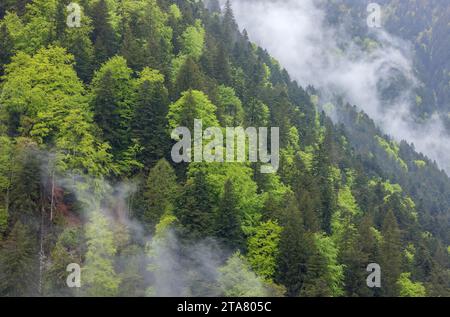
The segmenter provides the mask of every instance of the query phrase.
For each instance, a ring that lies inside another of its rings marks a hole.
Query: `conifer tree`
[[[174,210],[175,204],[179,194],[179,190],[175,173],[172,167],[165,159],[161,159],[150,171],[147,179],[146,188],[144,194],[146,201],[146,208],[142,217],[143,222],[151,228],[153,229],[155,225],[159,222],[163,214],[171,214]]]
[[[242,249],[244,242],[244,235],[241,226],[240,212],[238,206],[238,201],[232,181],[229,178],[225,183],[223,196],[219,204],[215,223],[215,235],[220,242],[231,250]]]
[[[35,239],[27,226],[18,221],[14,226],[8,237],[5,241],[0,242],[0,296],[30,296],[37,295],[38,288],[37,283],[38,264],[37,259],[37,249],[34,243]]]
[[[132,131],[133,137],[137,139],[143,150],[139,154],[139,158],[146,168],[150,168],[155,162],[167,155],[169,151],[170,141],[169,133],[167,131],[167,122],[168,106],[169,102],[168,97],[168,92],[164,85],[164,77],[157,71],[147,68],[145,68],[140,74],[138,81],[137,94],[137,99],[134,112],[134,117],[132,121]]]
[[[280,251],[277,263],[277,281],[286,287],[287,291],[286,295],[295,297],[298,296],[303,286],[308,267],[308,259],[313,246],[312,236],[305,232],[300,211],[294,197],[288,196],[286,199],[286,206],[285,213],[282,217],[281,222],[283,229],[280,242]]]
[[[178,219],[185,229],[188,236],[193,239],[200,239],[212,236],[214,232],[214,227],[216,216],[212,208],[213,204],[212,198],[206,180],[206,174],[202,171],[197,171],[193,177],[187,181],[181,198],[178,202],[175,215]]]
[[[111,145],[113,153],[116,154],[126,151],[131,144],[131,140],[129,132],[130,125],[133,114],[133,108],[135,97],[134,83],[131,77],[132,70],[128,68],[125,58],[119,57],[114,57],[104,64],[96,74],[93,80],[93,91],[92,104],[94,111],[94,119],[97,124],[102,130],[104,139]]]
[[[399,291],[397,282],[401,273],[401,248],[400,233],[395,215],[392,210],[389,210],[385,217],[382,228],[383,242],[381,247],[380,258],[380,264],[382,272],[382,292],[384,296],[390,297],[399,295]]]
[[[111,18],[110,9],[106,0],[100,0],[95,2],[93,6],[90,11],[93,24],[92,41],[94,44],[96,60],[96,65],[98,66],[106,61],[116,53],[117,49],[117,40],[115,31],[111,24]]]

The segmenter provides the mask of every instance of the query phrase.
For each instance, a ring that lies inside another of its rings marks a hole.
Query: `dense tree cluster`
[[[341,125],[335,124],[319,109],[314,88],[302,89],[268,53],[249,41],[246,31],[240,32],[229,3],[222,9],[217,1],[167,0],[82,0],[82,26],[74,29],[66,26],[68,0],[36,0],[32,1],[3,1],[0,8],[0,159],[0,295],[129,296],[160,295],[295,296],[450,296],[449,228],[450,180],[438,167],[406,143],[398,144],[382,134],[366,115],[347,105],[341,104]],[[259,163],[204,163],[174,164],[170,156],[172,129],[179,126],[193,127],[194,119],[203,119],[203,127],[280,127],[281,165],[277,174],[261,174]],[[222,255],[216,261],[218,278],[182,270],[196,265],[192,247],[213,242]],[[83,269],[82,287],[76,290],[65,287],[68,263],[79,263]],[[366,285],[368,263],[379,263],[382,268],[382,289],[370,288]],[[185,289],[179,294],[170,294],[173,285],[161,286],[160,279],[182,271]],[[161,251],[171,255],[161,260]]]

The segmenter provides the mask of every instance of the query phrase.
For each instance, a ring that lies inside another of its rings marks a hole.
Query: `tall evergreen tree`
[[[130,125],[133,114],[133,108],[135,97],[134,83],[131,77],[132,70],[128,68],[125,58],[120,57],[114,57],[104,64],[96,74],[92,82],[93,90],[92,104],[94,111],[94,120],[102,130],[104,139],[111,145],[113,153],[116,154],[126,151],[131,144],[131,138],[129,133]]]
[[[212,236],[214,232],[214,225],[216,216],[212,208],[213,204],[212,198],[206,180],[205,172],[201,171],[197,171],[192,179],[188,179],[181,198],[178,202],[175,214],[185,229],[188,237],[195,239],[200,239]]]
[[[0,26],[0,78],[4,73],[4,69],[5,65],[9,64],[10,60],[13,55],[14,44],[12,39],[8,31],[6,24],[1,23]]]
[[[280,242],[280,251],[277,263],[277,276],[276,281],[282,284],[286,287],[287,291],[286,295],[295,297],[299,295],[304,282],[308,267],[308,261],[313,245],[312,235],[305,232],[300,211],[294,197],[291,196],[286,198],[286,206],[285,213],[282,217],[281,222],[283,229]]]
[[[0,292],[1,296],[30,296],[37,295],[38,291],[37,279],[38,265],[37,256],[38,252],[35,243],[35,238],[31,233],[28,227],[17,221],[11,232],[6,240],[0,243]]]
[[[401,273],[401,250],[400,231],[394,213],[390,209],[385,217],[382,228],[383,242],[381,247],[380,256],[380,264],[382,272],[382,295],[391,297],[400,295],[397,283]]]
[[[168,92],[164,85],[164,77],[157,71],[146,68],[141,74],[138,80],[137,95],[137,99],[134,113],[134,117],[132,121],[132,134],[143,148],[138,157],[147,169],[160,159],[166,156],[169,151],[170,141],[169,135],[167,131],[167,122],[168,106],[169,102],[168,97]]]
[[[165,159],[161,159],[150,171],[147,179],[146,188],[144,194],[146,201],[146,208],[142,217],[143,222],[152,229],[160,220],[163,214],[171,214],[174,210],[175,204],[179,194],[179,190],[175,173],[172,167]]]
[[[110,9],[106,0],[100,0],[95,2],[93,6],[90,11],[93,24],[92,41],[94,44],[96,60],[96,65],[98,66],[106,61],[116,53],[117,49],[117,39],[115,31],[111,24],[111,18]]]
[[[244,246],[244,235],[241,227],[240,214],[238,206],[238,201],[232,181],[229,178],[225,183],[223,196],[219,204],[219,207],[217,212],[215,228],[215,235],[220,242],[231,250],[242,249]]]

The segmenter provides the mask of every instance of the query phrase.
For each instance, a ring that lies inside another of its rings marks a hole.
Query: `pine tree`
[[[4,69],[5,65],[9,64],[10,60],[13,55],[14,44],[12,39],[8,31],[6,24],[1,23],[3,24],[0,24],[0,78],[4,73]]]
[[[106,0],[98,0],[93,6],[90,11],[92,13],[91,16],[93,23],[92,42],[94,43],[96,60],[96,65],[98,66],[106,61],[116,53],[117,49],[117,41],[116,37],[115,32],[111,24],[111,17],[107,2]]]
[[[150,228],[153,229],[155,225],[159,222],[162,215],[171,213],[174,211],[175,203],[179,194],[179,190],[175,173],[172,167],[165,159],[161,159],[150,171],[147,179],[146,188],[144,194],[146,201],[146,208],[142,217],[143,222]]]
[[[0,243],[0,296],[28,296],[37,295],[37,275],[38,269],[37,254],[37,250],[34,244],[34,238],[27,227],[18,220],[14,226],[11,232],[6,240]]]
[[[187,236],[193,239],[202,239],[213,235],[214,231],[214,226],[216,215],[212,209],[213,203],[206,180],[206,174],[202,171],[198,171],[193,178],[188,180],[186,184],[181,198],[178,203],[175,215],[186,230]]]
[[[137,91],[137,99],[134,114],[134,118],[132,121],[132,134],[143,148],[139,156],[140,161],[148,168],[160,159],[167,155],[169,151],[170,139],[166,129],[167,129],[168,98],[168,92],[163,83],[165,78],[156,71],[146,68],[140,75]]]
[[[314,158],[313,165],[313,175],[315,178],[319,187],[320,192],[321,208],[322,230],[329,234],[331,233],[331,222],[332,216],[336,209],[336,195],[334,191],[334,186],[331,174],[331,165],[330,152],[332,140],[331,139],[331,132],[328,128],[323,140],[319,145]]]
[[[204,76],[201,71],[199,67],[193,58],[188,57],[183,65],[180,69],[176,79],[175,86],[175,98],[179,98],[182,93],[191,89],[200,91],[204,90],[205,85],[204,80],[205,82]]]
[[[397,282],[401,273],[401,250],[400,233],[395,215],[391,209],[386,215],[384,220],[382,229],[383,241],[380,252],[380,264],[382,272],[382,292],[384,296],[393,297],[398,296],[399,292]]]
[[[240,212],[238,205],[238,201],[232,181],[229,178],[225,183],[223,196],[220,202],[215,223],[215,235],[220,242],[231,250],[242,249],[244,242],[244,235],[241,227]]]
[[[224,48],[231,51],[231,50],[234,46],[237,36],[238,32],[238,28],[234,15],[231,4],[232,3],[228,0],[227,0],[224,11],[224,15],[222,23],[223,37]]]
[[[344,266],[338,263],[338,249],[331,238],[320,233],[316,233],[314,236],[314,245],[312,251],[312,255],[309,257],[307,271],[304,284],[300,294],[301,296],[316,297],[335,297],[342,296],[344,293],[343,289],[344,283]]]
[[[285,213],[282,217],[281,222],[283,229],[280,242],[280,251],[277,263],[277,282],[285,286],[287,290],[286,295],[293,297],[298,296],[303,286],[308,267],[307,264],[313,245],[312,235],[306,233],[303,226],[302,217],[294,197],[290,196],[286,198],[286,206]]]
[[[120,57],[115,57],[106,62],[96,74],[93,80],[93,93],[92,104],[94,111],[94,120],[102,130],[104,139],[111,145],[113,154],[118,154],[126,151],[131,144],[131,140],[129,132],[130,125],[133,114],[133,107],[135,96],[134,85],[131,76],[132,71],[128,67],[124,58]]]

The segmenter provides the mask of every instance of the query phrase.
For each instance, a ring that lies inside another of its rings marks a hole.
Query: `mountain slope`
[[[0,295],[94,296],[449,296],[449,238],[450,182],[445,173],[406,142],[398,145],[380,132],[369,118],[343,102],[337,106],[343,125],[333,123],[319,102],[321,94],[312,87],[302,88],[269,53],[249,40],[247,32],[240,32],[229,3],[222,10],[216,1],[209,1],[207,9],[200,1],[174,0],[80,0],[82,11],[81,28],[66,27],[68,0],[35,0],[26,5],[7,2],[0,25],[2,81],[0,90]],[[179,126],[192,127],[195,119],[202,119],[205,127],[280,127],[280,168],[276,174],[261,174],[261,163],[196,162],[177,164],[172,160],[170,131]],[[383,269],[383,288],[373,289],[366,286],[366,266],[376,261]],[[82,289],[66,287],[66,268],[71,262],[82,266]]]

